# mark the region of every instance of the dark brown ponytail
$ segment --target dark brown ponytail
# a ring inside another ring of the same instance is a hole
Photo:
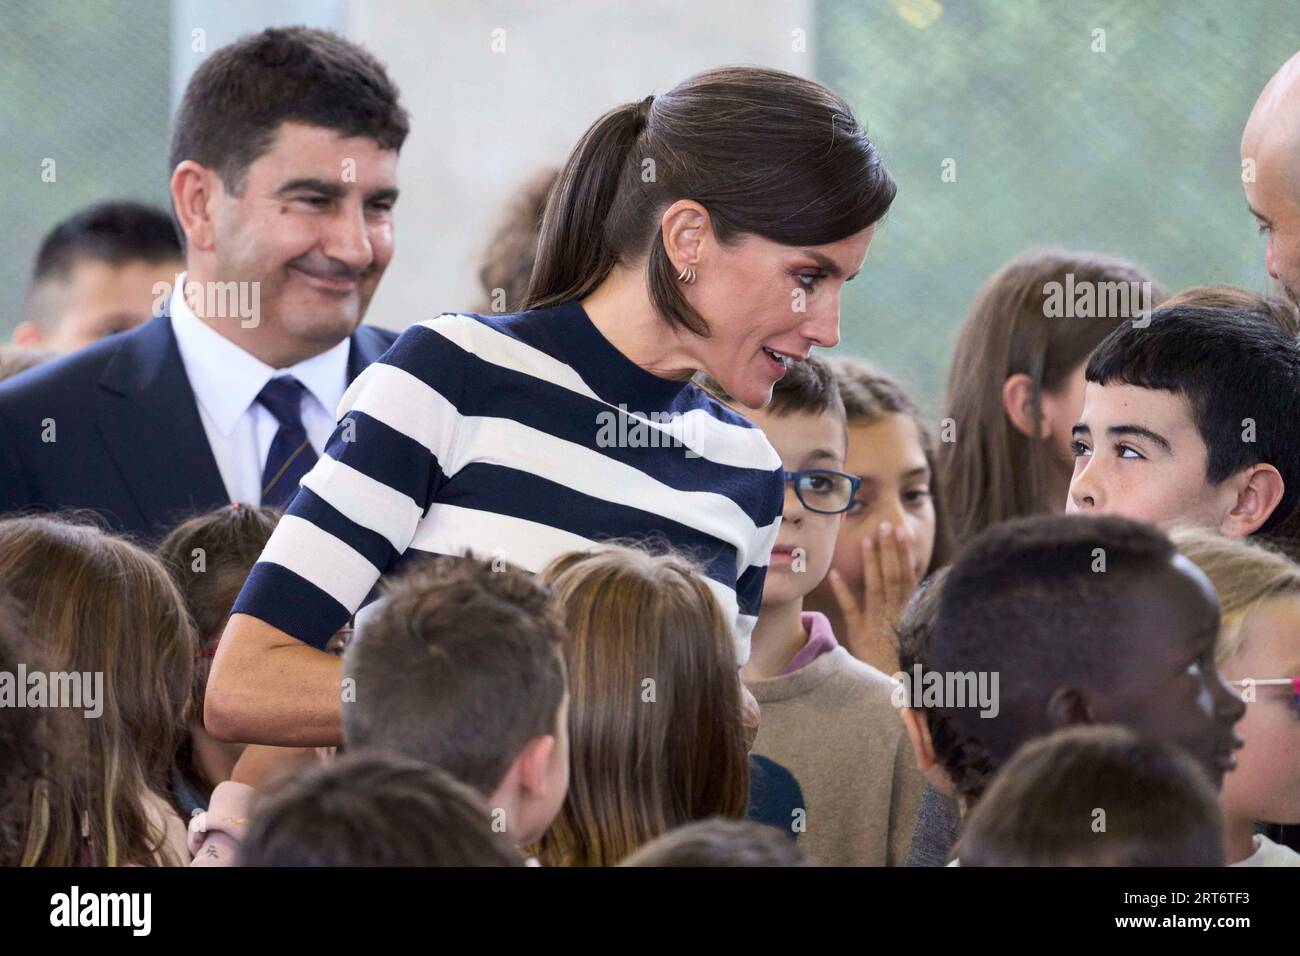
[[[707,336],[709,327],[684,298],[662,242],[659,220],[664,209],[679,199],[692,199],[708,209],[716,237],[724,243],[752,233],[786,245],[822,245],[851,236],[884,217],[894,197],[896,187],[846,101],[819,84],[783,71],[754,67],[724,67],[692,76],[668,93],[623,105],[605,114],[588,129],[569,158],[549,196],[525,308],[541,308],[588,295],[618,263],[645,261],[651,301],[668,323]]]

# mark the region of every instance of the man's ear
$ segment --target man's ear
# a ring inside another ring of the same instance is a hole
[[[1079,688],[1071,687],[1060,687],[1053,693],[1047,704],[1047,717],[1049,726],[1054,730],[1083,725],[1089,725],[1097,723],[1094,707],[1086,692]]]
[[[937,765],[937,761],[929,728],[924,714],[907,707],[902,707],[899,712],[912,746],[918,769],[924,774]]]
[[[29,320],[24,320],[13,331],[11,341],[13,345],[25,348],[33,348],[45,346],[47,338],[43,330],[35,323]]]
[[[1033,437],[1036,431],[1039,439],[1047,439],[1050,428],[1048,416],[1041,414],[1040,406],[1039,422],[1035,423],[1033,403],[1034,393],[1033,382],[1029,375],[1022,373],[1017,373],[1007,377],[1002,389],[1002,402],[1008,418],[1016,429],[1028,437]]]
[[[552,735],[542,735],[531,739],[526,743],[515,760],[510,772],[515,775],[519,791],[534,798],[545,794],[548,778],[548,766],[556,744],[556,738]]]
[[[1237,487],[1235,505],[1222,520],[1219,531],[1225,536],[1231,538],[1243,538],[1255,532],[1266,523],[1282,499],[1285,489],[1283,478],[1273,464],[1259,463],[1246,468],[1232,481]]]
[[[177,219],[185,236],[186,241],[185,248],[209,252],[213,247],[215,230],[213,218],[214,203],[224,192],[219,176],[213,171],[192,160],[187,160],[180,163],[173,172],[170,183],[171,196]]]

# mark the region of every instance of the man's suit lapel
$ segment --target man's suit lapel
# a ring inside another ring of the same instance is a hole
[[[229,499],[208,441],[168,315],[156,317],[135,333],[128,333],[100,378],[101,399],[97,411],[97,422],[116,465],[151,528],[164,529],[188,515],[228,503]]]
[[[366,368],[386,352],[396,338],[396,333],[369,325],[360,325],[353,336],[348,360],[347,373],[349,385]]]

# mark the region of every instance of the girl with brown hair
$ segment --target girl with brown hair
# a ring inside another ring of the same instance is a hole
[[[597,551],[568,553],[552,561],[540,575],[553,591],[571,637],[567,649],[571,778],[566,802],[535,850],[542,865],[599,866],[616,864],[644,844],[679,825],[716,816],[739,818],[745,814],[749,787],[747,750],[739,703],[741,690],[727,621],[704,576],[684,558],[614,545]]]
[[[180,865],[188,861],[185,826],[163,798],[183,719],[193,669],[191,625],[180,593],[162,566],[145,551],[92,525],[35,516],[0,520],[0,583],[22,604],[31,633],[40,637],[42,657],[53,670],[102,676],[102,713],[82,720],[83,730],[59,772],[33,790],[21,863],[25,865],[71,866]]]

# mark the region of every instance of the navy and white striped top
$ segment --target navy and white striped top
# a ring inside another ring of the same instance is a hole
[[[656,540],[684,551],[705,566],[711,589],[734,624],[739,661],[745,661],[784,497],[781,461],[760,430],[689,383],[659,378],[627,359],[596,328],[576,300],[555,307],[504,316],[445,314],[411,327],[351,384],[340,403],[336,430],[267,544],[234,606],[320,649],[360,606],[379,578],[415,556],[467,554],[500,558],[533,573],[564,552],[590,549],[603,540]]]

